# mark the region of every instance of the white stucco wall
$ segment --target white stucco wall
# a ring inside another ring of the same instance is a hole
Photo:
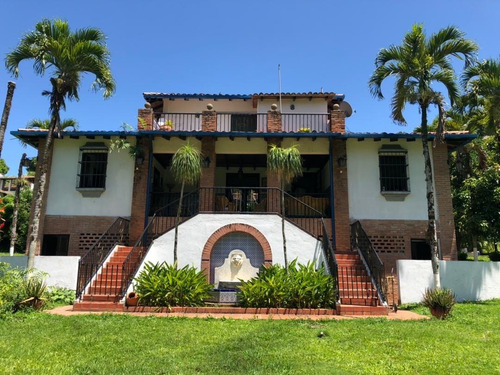
[[[479,262],[457,261],[440,261],[440,274],[442,287],[452,289],[456,295],[458,301],[476,301],[500,298],[500,262]],[[426,289],[433,287],[433,276],[432,272],[431,261],[421,260],[398,260],[397,265],[401,304],[422,302],[422,296]]]
[[[217,230],[225,225],[237,223],[247,224],[256,228],[265,236],[271,247],[273,264],[284,264],[283,247],[280,216],[274,215],[222,215],[200,214],[179,226],[178,255],[178,263],[180,267],[188,265],[200,268],[203,249],[210,236]],[[315,259],[318,265],[322,260],[322,251],[320,242],[287,221],[285,227],[287,242],[288,261],[298,258],[299,263],[306,263]],[[155,263],[165,261],[169,264],[173,263],[173,253],[174,231],[172,230],[155,240],[141,267],[138,272],[140,273],[145,262],[151,262]]]
[[[99,137],[91,140],[85,138],[73,139],[66,137],[62,139],[56,139],[54,143],[54,151],[50,177],[50,187],[48,191],[47,215],[82,215],[105,216],[130,216],[133,185],[134,165],[134,160],[126,150],[111,152],[108,157],[106,184],[106,189],[100,197],[83,197],[81,193],[76,190],[77,178],[79,171],[79,163],[80,147],[89,142],[104,142],[107,146],[110,142]],[[134,143],[134,139],[130,137],[129,142]]]
[[[181,99],[172,100],[164,99],[163,112],[174,113],[200,113],[207,110],[207,106],[210,102],[213,106],[213,110],[219,113],[256,113],[256,109],[253,106],[252,99],[242,100],[244,99],[234,99],[230,101],[227,99],[212,100],[214,99],[205,99],[201,101],[196,98],[187,100]]]
[[[376,142],[369,138],[359,143],[356,139],[348,139],[347,144],[347,164],[350,220],[370,219],[389,220],[427,220],[426,192],[424,166],[424,159],[422,153],[422,146],[420,141],[408,142],[402,139],[397,142],[391,142],[387,139]],[[411,192],[406,197],[404,201],[388,201],[380,193],[378,150],[385,144],[398,144],[407,150],[409,183]]]
[[[327,108],[328,102],[323,98],[314,98],[311,100],[308,98],[297,98],[294,100],[291,98],[282,98],[282,113],[287,114],[291,114],[295,113],[300,114],[324,114],[328,113]],[[279,99],[272,99],[268,99],[258,100],[257,113],[266,113],[271,109],[271,105],[274,104],[278,105],[278,111],[279,109]],[[294,110],[289,107],[292,105],[296,106]]]
[[[69,289],[76,290],[78,270],[79,256],[36,256],[33,267],[48,274],[46,280],[47,286],[55,286]],[[23,269],[27,267],[27,256],[17,257],[0,257],[0,262],[5,262],[11,264],[12,267],[17,267]]]

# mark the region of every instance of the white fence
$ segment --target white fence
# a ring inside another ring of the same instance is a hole
[[[440,267],[441,287],[452,289],[456,295],[458,301],[478,301],[496,298],[500,298],[500,262],[481,262],[459,261],[440,261]],[[402,304],[421,302],[425,289],[433,287],[433,279],[431,261],[413,260],[398,260],[397,265],[399,282],[400,300]]]
[[[35,256],[34,268],[42,271],[48,273],[47,282],[47,286],[56,286],[76,290],[79,256]],[[17,256],[15,257],[0,257],[0,262],[5,262],[11,264],[12,267],[25,268],[27,267],[27,256]]]

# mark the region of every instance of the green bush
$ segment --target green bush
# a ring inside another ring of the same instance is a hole
[[[297,260],[293,260],[288,267],[288,271],[280,265],[273,265],[269,267],[263,267],[256,277],[246,282],[242,282],[239,293],[240,304],[245,307],[274,307],[297,308],[331,308],[335,307],[335,280],[325,272],[323,267],[316,270],[313,263],[308,263],[305,265],[297,264]]]
[[[10,268],[10,264],[6,263],[0,262],[0,316],[16,311],[19,302],[27,298],[23,287],[24,277],[26,272],[15,268]]]
[[[199,306],[204,304],[204,300],[208,298],[212,287],[207,281],[205,274],[201,271],[197,271],[194,267],[186,266],[178,270],[176,265],[168,265],[166,262],[154,264],[147,262],[143,270],[136,279],[135,291],[139,297],[139,304],[150,306]]]
[[[70,289],[59,287],[50,287],[46,294],[47,299],[51,304],[58,305],[72,305],[76,297],[75,295],[75,291]]]
[[[432,314],[436,317],[443,319],[447,316],[455,304],[456,303],[456,299],[455,295],[452,290],[444,288],[445,289],[434,288],[436,289],[427,289],[423,296],[423,305],[429,308]]]
[[[458,255],[458,260],[463,261],[467,260],[468,255],[467,252],[459,252]]]
[[[494,261],[496,262],[500,261],[500,252],[495,252],[497,251],[490,253],[488,254],[490,261]]]

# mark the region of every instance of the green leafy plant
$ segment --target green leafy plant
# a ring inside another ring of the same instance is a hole
[[[47,300],[53,304],[58,305],[73,305],[75,298],[75,291],[71,289],[59,287],[50,287],[47,289],[46,296]]]
[[[34,269],[29,269],[25,272],[23,283],[24,295],[26,298],[18,303],[18,308],[30,307],[35,309],[40,310],[42,306],[46,299],[46,295],[47,285],[45,281],[47,274],[44,272]]]
[[[335,280],[325,272],[323,266],[316,270],[313,263],[307,263],[306,265],[298,264],[296,258],[288,265],[288,270],[280,265],[274,265],[262,268],[257,276],[248,281],[241,283],[239,294],[240,304],[245,307],[275,307],[298,308],[330,308],[335,306]]]
[[[308,127],[301,127],[303,128],[299,128],[298,131],[298,132],[305,133],[310,133],[311,131],[312,130]]]
[[[147,262],[143,270],[136,279],[135,291],[139,297],[139,305],[156,306],[199,306],[204,304],[204,300],[208,298],[212,287],[206,280],[206,275],[201,271],[196,270],[194,267],[186,266],[178,270],[176,264],[169,265],[165,262],[155,264]]]
[[[15,268],[11,268],[9,264],[7,263],[0,262],[0,316],[4,316],[4,315],[15,311],[19,302],[26,298],[24,292],[23,284],[25,271]]]
[[[456,303],[456,299],[455,295],[452,290],[444,288],[445,289],[437,288],[432,289],[428,288],[425,292],[423,296],[423,305],[429,308],[432,315],[440,319],[445,319],[455,304]]]

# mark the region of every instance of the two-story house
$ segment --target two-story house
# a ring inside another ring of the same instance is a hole
[[[345,119],[352,113],[342,94],[328,93],[277,93],[245,95],[144,93],[145,108],[138,111],[138,127],[136,131],[77,131],[65,133],[54,144],[40,229],[42,241],[39,254],[57,254],[82,255],[78,293],[94,295],[91,299],[115,301],[123,297],[133,277],[145,261],[173,261],[173,225],[178,206],[180,186],[172,177],[170,166],[173,155],[180,146],[188,142],[202,151],[202,173],[199,185],[188,189],[181,208],[182,223],[179,229],[179,266],[190,264],[205,270],[209,281],[214,282],[214,272],[233,249],[243,250],[254,266],[283,262],[281,223],[280,180],[267,169],[267,152],[270,145],[288,146],[297,145],[303,160],[303,174],[286,187],[285,208],[288,257],[304,263],[308,261],[326,262],[330,271],[346,278],[343,258],[360,248],[371,279],[379,288],[374,298],[379,302],[367,301],[365,296],[344,294],[344,303],[380,304],[384,293],[384,276],[394,269],[396,259],[429,259],[429,250],[425,240],[427,218],[424,164],[420,135],[404,133],[359,134],[345,132]],[[473,138],[470,134],[447,133],[444,142],[432,146],[432,153],[441,258],[451,260],[457,257],[448,165],[448,152],[456,146]],[[46,132],[38,130],[18,130],[14,135],[42,151]],[[110,142],[124,139],[133,146],[134,159],[126,151],[110,152]],[[114,285],[99,283],[98,274],[108,272],[117,275]],[[117,241],[129,246],[124,253],[110,262]]]

